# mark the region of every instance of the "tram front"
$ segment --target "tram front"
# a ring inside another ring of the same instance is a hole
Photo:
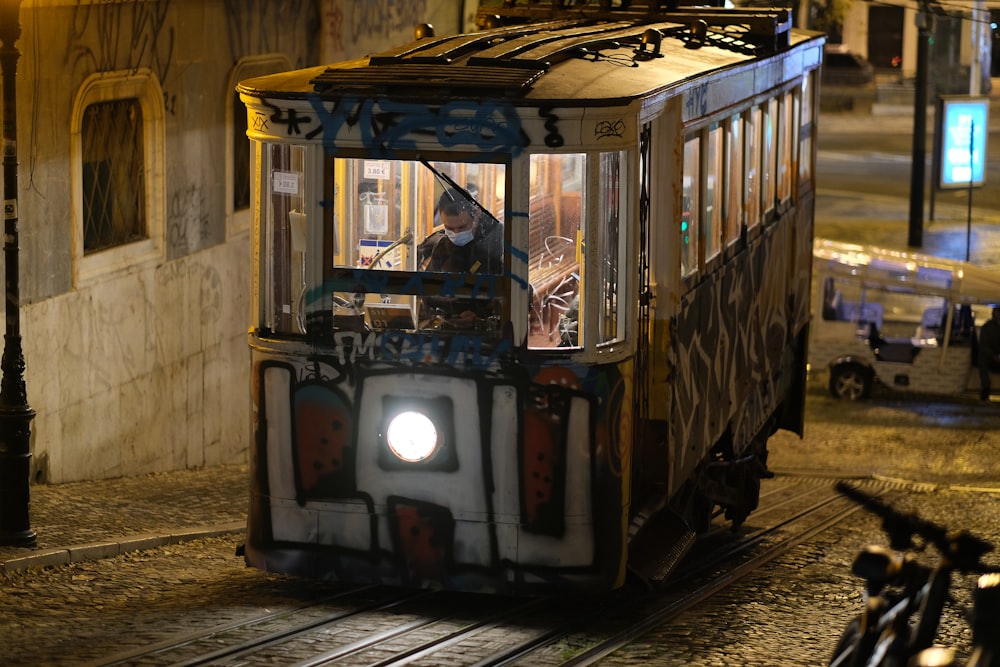
[[[401,102],[379,97],[322,93],[323,68],[252,79],[239,86],[248,109],[254,182],[252,374],[254,449],[246,561],[261,569],[343,580],[489,591],[606,590],[624,581],[632,360],[623,332],[631,306],[618,270],[628,246],[629,175],[635,155],[627,127],[611,135],[594,132],[608,117],[578,109],[561,110],[559,124],[539,112],[492,100]],[[602,136],[601,147],[549,143],[557,130],[569,136]],[[628,116],[618,110],[612,116],[619,127]]]

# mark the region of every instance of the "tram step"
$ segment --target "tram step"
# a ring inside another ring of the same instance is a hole
[[[681,517],[668,509],[664,509],[646,521],[638,532],[633,535],[629,542],[629,552],[628,567],[631,572],[642,580],[647,586],[654,587],[662,583],[678,564],[695,540],[695,534]]]

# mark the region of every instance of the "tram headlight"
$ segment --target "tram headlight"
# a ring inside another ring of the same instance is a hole
[[[457,451],[455,440],[454,410],[452,399],[446,396],[420,397],[385,395],[382,399],[382,419],[380,427],[380,438],[379,466],[387,470],[412,470],[416,468],[437,471],[453,471],[458,468]]]
[[[427,415],[415,410],[409,410],[400,413],[391,418],[386,429],[386,443],[392,453],[404,462],[415,463],[426,460],[432,456],[439,446],[439,436],[433,422]]]

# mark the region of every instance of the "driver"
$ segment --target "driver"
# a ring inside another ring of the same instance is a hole
[[[442,226],[426,237],[417,250],[418,265],[422,271],[470,274],[486,274],[501,275],[503,268],[503,226],[491,218],[469,199],[467,194],[451,187],[441,195],[435,208],[435,218]],[[428,297],[425,301],[427,305],[439,311],[450,324],[457,326],[471,326],[476,319],[493,315],[493,303],[487,300],[458,299],[439,297]]]

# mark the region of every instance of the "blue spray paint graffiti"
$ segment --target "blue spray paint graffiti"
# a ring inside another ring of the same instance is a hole
[[[416,151],[422,138],[446,147],[465,145],[475,146],[483,153],[517,155],[530,143],[515,107],[503,102],[454,102],[439,106],[397,102],[345,97],[328,106],[318,94],[309,95],[309,101],[319,120],[319,126],[309,131],[305,138],[313,139],[322,134],[322,143],[328,154],[335,154],[343,131],[357,130],[357,140],[374,152],[389,156],[395,151]],[[300,127],[302,117],[293,117],[291,110],[284,112],[270,104],[276,110],[272,118],[275,123],[289,123],[289,132]]]

